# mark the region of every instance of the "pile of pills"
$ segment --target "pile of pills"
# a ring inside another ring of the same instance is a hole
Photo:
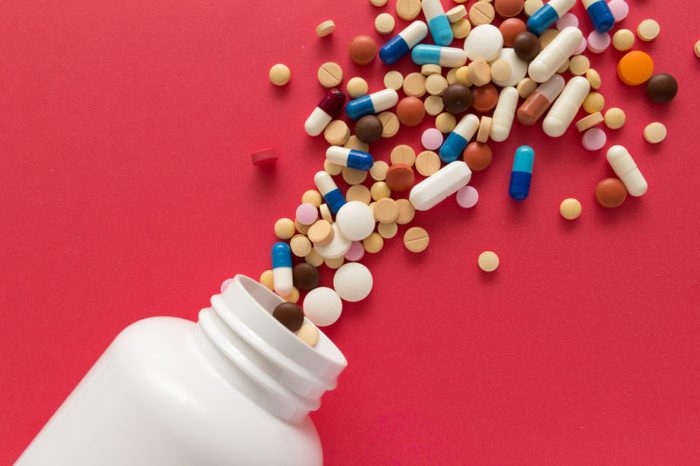
[[[401,235],[406,249],[415,254],[426,250],[430,243],[429,233],[421,226],[410,226],[400,235],[400,228],[413,222],[416,211],[427,211],[454,194],[458,205],[466,209],[475,206],[480,198],[477,189],[469,185],[473,173],[487,169],[494,155],[488,141],[506,141],[516,120],[525,127],[541,123],[544,133],[553,138],[561,137],[573,125],[580,134],[583,148],[598,152],[607,144],[606,130],[616,130],[625,125],[625,111],[615,107],[606,108],[601,79],[584,52],[599,54],[610,48],[626,53],[618,60],[617,73],[621,82],[629,86],[645,85],[647,98],[658,105],[672,101],[679,89],[672,74],[656,74],[652,56],[634,49],[636,41],[653,42],[662,30],[654,19],[643,20],[634,31],[622,28],[612,31],[628,14],[630,6],[623,0],[582,0],[589,19],[581,19],[571,12],[576,0],[514,0],[476,1],[468,10],[461,0],[446,12],[440,0],[396,0],[394,13],[384,10],[375,17],[374,28],[381,35],[394,34],[399,19],[410,23],[379,47],[372,37],[358,34],[348,45],[350,59],[361,67],[379,59],[386,67],[383,89],[370,90],[366,78],[356,75],[345,81],[343,68],[331,60],[320,65],[316,76],[325,93],[303,125],[308,136],[322,136],[328,144],[323,170],[313,176],[315,188],[304,193],[293,218],[278,219],[273,230],[279,241],[272,246],[272,268],[260,274],[260,282],[286,300],[273,311],[274,318],[313,347],[319,336],[315,326],[329,326],[341,318],[343,303],[364,300],[372,290],[373,278],[369,269],[358,262],[366,255],[381,252],[384,241]],[[629,195],[637,198],[647,192],[647,182],[626,147],[616,145],[607,149],[606,160],[616,176],[604,179],[595,187],[595,199],[604,208],[618,208]],[[536,152],[531,146],[520,146],[515,151],[509,186],[509,197],[522,203],[529,195]],[[420,133],[421,150],[399,144],[388,153],[388,161],[379,160],[368,145],[395,136],[401,126],[416,127],[428,117],[434,117],[435,125]],[[568,221],[581,217],[582,205],[576,198],[566,198],[560,204],[560,215]],[[643,137],[652,145],[663,141],[668,131],[663,124],[655,121],[644,128]],[[485,272],[494,272],[501,262],[493,250],[480,253],[476,264]],[[270,81],[276,85],[286,85],[292,74],[287,66],[278,63],[270,69]],[[335,269],[332,288],[320,286],[319,266]],[[264,164],[277,160],[273,149],[253,153],[253,163]],[[320,39],[333,33],[336,24],[329,19],[315,27]],[[390,66],[410,59],[417,68],[405,75]],[[583,20],[591,22],[594,31],[585,36],[578,25]],[[388,0],[369,0],[374,7],[384,8]],[[341,189],[336,182],[340,177],[348,188]]]

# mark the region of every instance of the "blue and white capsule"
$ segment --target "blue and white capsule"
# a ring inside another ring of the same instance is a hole
[[[356,120],[366,115],[375,114],[379,113],[395,106],[398,102],[399,98],[398,94],[395,90],[387,88],[383,90],[351,100],[346,106],[346,114],[351,120]]]
[[[606,32],[610,30],[615,23],[615,19],[610,8],[605,0],[581,0],[595,29],[600,32]]]
[[[366,152],[338,146],[330,146],[326,152],[326,158],[328,161],[341,166],[366,171],[370,169],[374,162],[372,156]]]
[[[511,175],[509,190],[509,194],[512,199],[520,201],[526,199],[529,193],[534,162],[535,153],[532,147],[524,145],[516,148],[513,167]]]
[[[577,0],[551,0],[538,9],[527,21],[527,26],[530,31],[536,35],[540,35],[571,9],[575,4]]]
[[[446,46],[450,45],[454,39],[454,35],[448,18],[446,15],[440,0],[422,0],[422,10],[427,21],[428,27],[432,36],[433,40],[437,45]]]
[[[293,290],[292,256],[290,246],[284,242],[276,242],[272,247],[271,252],[272,268],[274,289],[277,294],[283,297],[290,295]]]
[[[444,67],[455,68],[463,66],[467,60],[467,54],[464,49],[451,47],[445,47],[434,45],[419,44],[414,48],[411,55],[414,63],[419,65],[428,64],[436,64]]]
[[[415,21],[391,39],[380,49],[379,54],[381,61],[386,64],[392,64],[396,62],[404,56],[415,46],[423,40],[427,36],[428,30],[428,26],[422,21]]]
[[[332,214],[335,215],[342,206],[346,204],[346,200],[328,172],[324,171],[318,171],[314,177],[314,182],[318,190],[322,195]]]
[[[443,144],[440,148],[439,153],[440,159],[445,163],[449,163],[458,159],[462,154],[467,145],[471,139],[476,133],[478,129],[480,121],[476,115],[472,114],[468,114],[461,119],[454,129],[448,136]]]

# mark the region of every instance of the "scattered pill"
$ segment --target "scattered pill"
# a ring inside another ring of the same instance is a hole
[[[341,173],[342,178],[347,184],[352,185],[357,185],[363,183],[366,179],[369,173],[365,170],[360,170],[348,167],[343,167]]]
[[[313,205],[318,208],[322,203],[322,197],[318,191],[314,190],[308,190],[301,196],[301,203],[309,203]]]
[[[470,34],[471,30],[471,24],[469,20],[465,17],[451,24],[452,31],[455,39],[464,39]]]
[[[418,97],[409,96],[400,100],[396,109],[396,114],[400,122],[405,126],[412,127],[419,125],[423,120],[425,116],[425,108],[423,103]]]
[[[440,0],[422,0],[421,4],[423,13],[424,15],[434,42],[440,46],[446,46],[450,44],[454,38],[449,19],[446,15]]]
[[[486,144],[477,142],[469,143],[463,153],[463,158],[472,172],[477,172],[485,170],[491,163],[493,155],[491,148]]]
[[[305,322],[300,329],[296,333],[297,337],[302,341],[311,347],[315,347],[318,343],[319,339],[319,333],[318,329],[314,326]]]
[[[526,24],[521,20],[517,18],[508,18],[501,23],[498,28],[501,33],[503,37],[505,47],[512,47],[515,37],[519,34],[527,30]]]
[[[366,252],[371,254],[375,254],[380,252],[383,248],[384,244],[384,239],[378,233],[374,232],[369,237],[362,241],[363,246]]]
[[[315,31],[318,37],[325,37],[331,34],[335,31],[336,26],[333,20],[326,20],[319,24],[315,29]]]
[[[386,184],[391,191],[396,192],[403,192],[409,190],[414,184],[415,180],[415,176],[412,168],[405,164],[397,163],[399,164],[392,164],[387,171],[386,176]]]
[[[259,282],[264,286],[270,290],[274,290],[273,273],[271,269],[267,270],[266,270],[260,275],[259,280]]]
[[[326,88],[331,88],[336,87],[343,81],[343,72],[341,66],[334,62],[325,62],[318,68],[317,75],[318,80],[321,85]]]
[[[346,86],[346,90],[348,94],[351,98],[357,98],[361,96],[366,95],[368,91],[368,85],[366,81],[362,78],[358,77],[353,77],[347,82]]]
[[[288,302],[284,302],[277,305],[272,312],[274,318],[290,331],[295,332],[301,328],[304,321],[304,314],[300,306],[296,304]]]
[[[462,161],[454,161],[444,166],[436,173],[415,185],[411,190],[409,196],[409,201],[416,210],[425,211],[430,209],[469,183],[472,173],[466,163]]]
[[[391,151],[390,156],[390,161],[394,164],[404,164],[409,166],[413,166],[416,160],[416,155],[414,150],[410,146],[403,144],[395,146]]]
[[[319,286],[320,280],[320,275],[317,268],[307,263],[298,263],[293,268],[293,280],[294,286],[300,290],[309,291]]]
[[[405,232],[403,240],[405,246],[407,250],[411,252],[418,253],[423,251],[428,248],[429,242],[429,236],[426,230],[420,227],[411,227]]]
[[[590,92],[582,104],[582,108],[589,114],[599,112],[604,108],[605,102],[604,96],[598,92]]]
[[[447,134],[453,131],[456,126],[457,122],[456,117],[452,114],[447,112],[443,112],[436,117],[435,124],[436,128],[442,132],[443,134]]]
[[[499,93],[497,87],[490,83],[483,86],[475,87],[471,87],[472,101],[472,108],[478,112],[487,113],[494,109],[498,103]]]
[[[519,94],[520,98],[526,99],[535,91],[537,87],[537,83],[533,80],[528,77],[523,79],[517,84],[516,88]]]
[[[560,31],[567,27],[579,27],[579,22],[578,17],[574,14],[569,12],[560,17],[556,22],[556,29]]]
[[[290,246],[284,242],[276,242],[272,247],[271,252],[271,256],[274,290],[279,296],[288,296],[292,291],[293,286],[292,263],[292,256]]]
[[[643,41],[648,42],[653,40],[659,35],[660,31],[660,26],[658,22],[652,19],[645,19],[638,25],[637,32],[638,37]]]
[[[398,102],[399,97],[396,91],[392,89],[386,89],[351,100],[346,106],[346,115],[352,120],[357,120],[363,116],[373,114],[377,114],[395,106]]]
[[[427,128],[422,134],[421,138],[421,142],[424,148],[430,150],[436,150],[442,145],[443,141],[443,135],[438,129],[434,128]]]
[[[442,75],[438,74],[432,74],[426,78],[425,86],[428,94],[435,96],[436,95],[442,95],[442,94],[448,86],[448,82]]]
[[[377,52],[377,45],[372,37],[365,35],[359,35],[352,39],[349,46],[349,54],[352,61],[359,65],[367,65],[373,61]]]
[[[567,220],[574,220],[580,217],[582,211],[582,207],[581,202],[574,198],[567,198],[562,201],[560,205],[560,213],[563,218]]]
[[[516,111],[519,95],[518,91],[513,87],[506,87],[501,90],[493,115],[492,123],[490,132],[490,136],[494,141],[499,142],[505,141],[509,137]]]
[[[601,112],[595,112],[581,119],[576,122],[576,127],[579,132],[584,132],[589,129],[603,122],[604,118]]]
[[[626,51],[631,49],[634,44],[635,40],[634,33],[628,29],[619,29],[613,34],[612,41],[613,46],[616,50],[621,51]]]
[[[315,267],[318,267],[322,265],[324,261],[324,259],[318,252],[315,248],[304,258],[305,262],[306,263]]]
[[[525,0],[524,5],[524,11],[526,16],[531,16],[544,5],[542,0]]]
[[[314,177],[314,181],[319,191],[328,205],[329,208],[332,214],[336,214],[341,207],[345,204],[345,199],[330,175],[324,171],[318,171]]]
[[[654,70],[654,63],[652,58],[644,52],[640,51],[632,51],[623,56],[618,63],[617,68],[617,72],[618,76],[623,83],[631,86],[635,86],[643,84],[651,78]]]
[[[464,44],[464,49],[469,59],[473,61],[479,58],[489,61],[495,59],[499,54],[503,46],[503,36],[497,27],[489,24],[482,24],[474,28],[466,38]],[[485,3],[478,3],[474,6],[481,4]]]
[[[534,150],[529,146],[521,146],[516,149],[509,187],[509,194],[512,199],[519,201],[526,199],[529,193],[534,162],[535,154]]]
[[[587,44],[588,50],[594,53],[602,53],[609,47],[611,43],[611,39],[610,35],[606,32],[592,31],[587,38]]]
[[[381,7],[385,6],[388,2],[388,0],[370,0],[370,4],[371,4],[376,7]]]
[[[303,225],[311,225],[317,220],[318,216],[318,209],[312,204],[308,203],[304,203],[299,205],[296,211],[296,217],[297,221]]]
[[[676,80],[672,75],[663,73],[665,74],[659,74],[652,76],[650,80],[647,83],[646,89],[647,95],[654,103],[665,103],[674,99],[678,91],[678,85]]]
[[[358,201],[350,201],[341,207],[336,215],[336,223],[342,234],[346,238],[351,241],[361,241],[370,235],[374,229],[375,223],[374,215],[368,205]]]
[[[483,86],[489,83],[491,79],[491,75],[490,66],[484,59],[478,58],[468,65],[467,70],[467,75],[470,82],[473,86]]]
[[[341,108],[345,101],[345,95],[340,91],[336,89],[331,89],[312,112],[305,122],[305,131],[311,136],[316,136],[321,134]]]
[[[365,115],[357,120],[355,127],[356,136],[363,142],[370,144],[380,139],[382,136],[384,130],[384,126],[381,120],[376,115]]]
[[[323,219],[319,219],[315,223],[309,227],[308,232],[308,237],[310,241],[314,243],[314,245],[321,246],[329,244],[332,240],[334,236],[334,233],[331,222]]]
[[[617,178],[607,178],[602,180],[597,184],[595,192],[597,202],[603,207],[610,208],[615,208],[621,205],[625,200],[627,196],[627,190],[624,184]]]
[[[282,86],[287,85],[291,78],[291,72],[288,66],[281,64],[275,64],[270,68],[269,73],[269,78],[272,83],[277,86]]]
[[[340,146],[344,145],[348,140],[350,136],[350,130],[348,126],[344,121],[340,120],[332,120],[326,127],[323,132],[324,138],[328,143],[328,144]]]
[[[575,0],[551,0],[532,13],[527,23],[528,29],[535,34],[540,35],[568,12],[573,7],[576,2]]]
[[[402,89],[403,84],[404,80],[403,75],[398,71],[391,71],[386,73],[384,77],[383,82],[386,88],[395,90],[396,91]]]
[[[631,155],[625,147],[620,145],[615,145],[610,148],[607,153],[607,158],[608,162],[617,176],[624,184],[629,194],[635,197],[643,196],[647,192],[648,186],[647,182],[633,159]]]
[[[495,252],[491,251],[483,251],[478,257],[478,265],[481,270],[485,272],[492,272],[496,270],[499,266],[500,260],[498,256]]]
[[[626,1],[622,0],[610,0],[608,5],[615,20],[615,22],[619,22],[626,18],[629,12],[629,6]]]
[[[395,25],[395,19],[391,14],[387,13],[380,13],[375,19],[375,28],[378,33],[384,35],[389,34],[394,31]]]
[[[605,112],[604,117],[605,124],[608,128],[613,130],[618,129],[624,126],[626,120],[626,116],[625,112],[621,109],[616,107],[612,107]]]
[[[257,151],[251,154],[251,160],[254,165],[259,166],[266,166],[274,164],[278,158],[275,149],[265,149],[263,150]]]
[[[471,208],[475,206],[478,202],[479,197],[478,192],[475,187],[469,186],[464,186],[457,191],[456,195],[456,199],[459,206],[463,208]]]
[[[476,137],[476,141],[480,143],[486,143],[490,135],[492,126],[492,117],[482,116],[480,120],[479,128]]]
[[[472,102],[472,94],[468,87],[460,83],[456,83],[448,86],[445,90],[442,96],[442,100],[446,111],[453,114],[459,114],[465,112],[470,106]]]
[[[445,13],[451,23],[455,23],[466,17],[467,15],[466,7],[463,5],[459,5],[449,10]]]
[[[408,26],[391,39],[380,49],[379,54],[381,61],[386,64],[393,64],[408,53],[411,49],[423,40],[427,36],[428,28],[426,24],[422,21],[415,21]],[[399,10],[399,3],[397,3],[397,11],[401,19],[408,20],[403,16]],[[418,12],[420,12],[420,0],[403,0],[406,1],[415,1],[418,8]]]
[[[365,252],[364,248],[361,242],[357,241],[352,242],[350,247],[344,256],[346,260],[351,261],[357,261],[361,260],[364,256]]]
[[[414,19],[420,14],[421,10],[421,0],[397,0],[396,7],[396,11],[399,17],[405,21],[409,21]]]
[[[471,22],[474,26],[484,25],[488,25],[494,20],[495,16],[495,10],[493,6],[489,3],[485,2],[478,2],[473,4],[469,11],[468,15]]]
[[[375,219],[382,224],[390,224],[397,221],[399,214],[399,209],[396,201],[390,198],[383,198],[376,202],[373,211]]]
[[[696,56],[696,57],[700,58],[700,40],[698,40],[694,45],[694,52]]]
[[[646,141],[652,144],[657,144],[661,142],[665,139],[667,135],[667,131],[666,126],[659,122],[654,122],[647,125],[644,129],[643,134]]]
[[[558,34],[547,47],[545,47],[532,61],[529,66],[528,71],[529,76],[537,82],[544,82],[551,78],[557,71],[561,67],[568,62],[569,57],[575,52],[583,37],[581,32],[578,28],[572,27],[567,27]]]
[[[430,176],[434,174],[439,170],[441,166],[441,162],[438,154],[432,151],[424,151],[419,153],[416,159],[415,164],[416,171],[423,176]]]
[[[599,128],[589,128],[582,136],[582,144],[584,148],[590,151],[596,151],[602,149],[605,145],[607,141],[607,137],[605,132]]]
[[[422,97],[426,92],[425,83],[427,78],[421,73],[415,72],[407,75],[404,79],[403,86],[403,90],[406,95],[411,96],[418,97]]]
[[[479,129],[480,121],[476,115],[472,114],[468,114],[461,119],[452,132],[450,132],[444,143],[440,146],[439,155],[441,160],[446,163],[452,162],[458,159],[474,136]]]
[[[596,70],[591,68],[586,71],[585,76],[586,78],[589,82],[592,89],[598,89],[601,87],[602,83],[601,78],[599,74]]]
[[[523,11],[524,0],[495,0],[494,5],[495,10],[498,15],[503,18],[510,18],[514,17],[518,15]]]
[[[543,122],[543,129],[545,133],[551,137],[559,137],[564,134],[575,117],[579,109],[588,95],[590,88],[590,84],[587,79],[577,76],[570,79],[557,99],[552,106]]]
[[[332,233],[332,240],[326,244],[314,244],[314,250],[316,251],[325,259],[333,259],[344,256],[350,247],[351,241],[344,236],[340,231],[337,223],[331,223]]]
[[[333,288],[340,297],[342,299],[349,302],[357,302],[366,298],[371,292],[373,285],[373,278],[369,269],[365,266],[356,262],[352,262],[341,266],[334,274],[333,283]]]
[[[274,227],[274,232],[277,237],[282,240],[286,240],[291,238],[295,232],[295,226],[294,221],[288,218],[280,218],[275,222]]]
[[[376,201],[391,196],[391,190],[385,181],[379,181],[374,183],[373,183],[370,189],[372,199]]]
[[[303,311],[306,317],[316,325],[322,327],[330,325],[336,322],[340,317],[342,313],[342,300],[333,289],[326,287],[317,287],[309,292],[306,296],[303,303]]]

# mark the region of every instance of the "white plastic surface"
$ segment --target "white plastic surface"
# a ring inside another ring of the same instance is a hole
[[[318,435],[307,413],[318,406],[323,391],[334,388],[338,375],[346,365],[345,358],[322,332],[315,348],[309,347],[273,318],[270,312],[282,299],[251,279],[237,275],[223,293],[212,298],[213,307],[201,310],[199,323],[168,317],[149,318],[129,326],[117,337],[18,460],[16,466],[121,466],[238,465],[322,465],[322,453]]]

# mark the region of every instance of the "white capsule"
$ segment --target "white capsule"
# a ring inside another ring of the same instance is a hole
[[[576,27],[571,26],[565,28],[553,39],[551,43],[540,52],[530,64],[528,71],[531,78],[535,81],[539,83],[546,81],[556,73],[556,72],[577,49],[581,43],[583,36],[582,32]]]
[[[317,188],[322,195],[325,195],[334,190],[338,189],[337,186],[328,172],[322,170],[317,172],[314,177],[314,182]]]
[[[546,134],[552,137],[560,137],[565,133],[588,94],[590,90],[590,83],[586,78],[579,76],[573,78],[569,81],[560,95],[552,106],[543,122],[543,129]]]
[[[403,39],[410,49],[412,48],[426,38],[428,32],[428,28],[425,22],[418,20],[412,23],[398,34]]]
[[[371,101],[375,111],[375,113],[379,113],[389,109],[395,106],[398,102],[399,98],[398,94],[395,90],[387,88],[383,90],[370,94]]]
[[[437,172],[414,186],[410,191],[409,200],[416,210],[423,211],[430,209],[469,183],[472,172],[464,161],[455,161],[446,165]]]
[[[628,150],[624,146],[618,145],[614,145],[607,151],[607,159],[614,172],[623,183],[631,196],[639,197],[644,195],[647,191],[648,185],[645,179]]]
[[[466,141],[470,141],[474,135],[477,131],[480,123],[479,117],[473,114],[468,114],[463,116],[452,131],[462,136]]]
[[[500,91],[499,99],[493,114],[490,138],[497,142],[501,142],[507,139],[510,133],[515,115],[517,105],[519,97],[518,91],[513,87],[505,87]]]

